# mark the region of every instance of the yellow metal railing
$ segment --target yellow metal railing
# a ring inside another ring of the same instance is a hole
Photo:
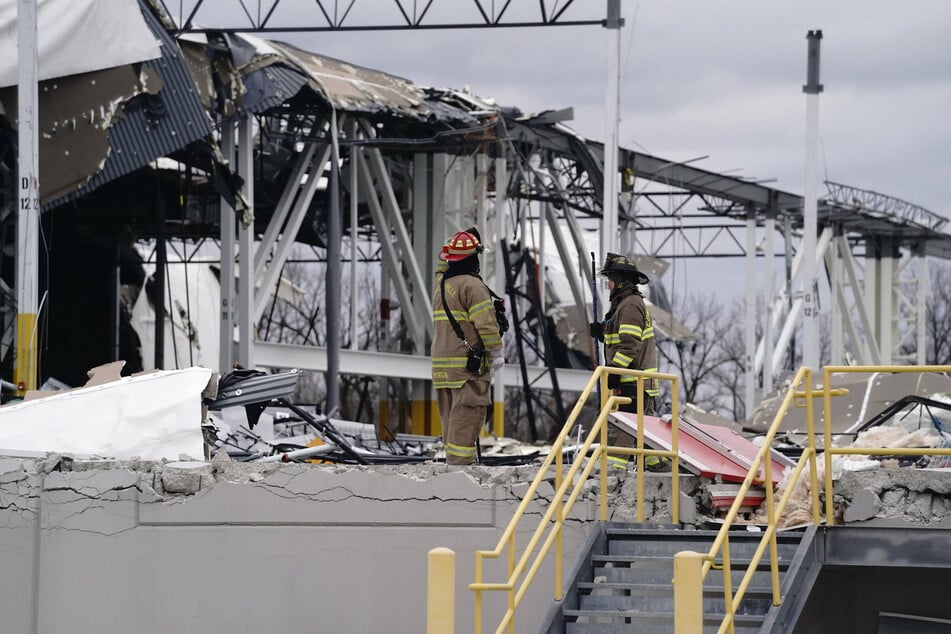
[[[803,366],[796,374],[729,511],[710,549],[705,555],[685,550],[675,556],[674,592],[677,609],[675,613],[675,633],[680,634],[699,634],[702,630],[702,582],[711,569],[718,568],[723,572],[725,618],[718,629],[719,633],[734,632],[734,618],[765,551],[769,548],[772,597],[774,605],[781,605],[777,538],[778,522],[805,467],[809,465],[812,518],[814,524],[821,524],[820,512],[814,398],[822,398],[824,410],[823,451],[824,463],[825,523],[834,524],[832,477],[832,460],[834,455],[951,455],[951,448],[838,448],[833,446],[831,424],[831,397],[847,394],[847,389],[831,389],[831,375],[837,373],[879,373],[936,372],[951,373],[951,366],[826,366],[823,370],[823,383],[818,389],[813,387],[811,371]],[[729,550],[729,532],[753,483],[763,483],[765,490],[764,508],[767,514],[767,526],[742,578],[734,592]],[[802,454],[788,479],[786,489],[776,504],[772,484],[771,445],[787,412],[794,405],[806,408],[807,442]]]
[[[909,455],[938,455],[947,456],[951,455],[951,448],[843,448],[833,447],[831,430],[829,422],[831,417],[831,402],[828,394],[824,394],[824,417],[826,422],[824,433],[824,447],[825,475],[824,484],[826,503],[826,518],[833,517],[832,472],[832,460],[835,455],[886,455],[890,456]],[[829,385],[832,374],[849,373],[951,373],[951,365],[930,365],[928,366],[824,366],[823,371],[823,385]]]
[[[644,456],[668,458],[671,462],[672,493],[671,514],[673,523],[679,522],[679,467],[677,459],[678,422],[678,378],[674,375],[600,366],[594,371],[540,469],[494,549],[477,551],[475,555],[475,580],[468,588],[475,593],[474,634],[482,633],[483,592],[494,591],[507,592],[507,609],[496,631],[514,633],[516,610],[549,552],[554,548],[554,600],[561,600],[563,596],[563,530],[564,524],[595,466],[600,464],[600,520],[607,521],[607,482],[609,454],[632,455],[637,457],[637,519],[643,521],[644,475]],[[644,383],[648,379],[670,381],[672,393],[672,446],[670,451],[645,449],[643,427]],[[630,402],[629,398],[612,395],[607,388],[607,377],[612,374],[635,377],[637,386],[636,399],[638,406],[636,448],[608,447],[608,416],[619,406]],[[516,532],[527,508],[552,467],[554,467],[554,498],[519,557],[517,551]],[[577,450],[576,457],[566,472],[563,462],[565,443],[589,399],[600,384],[599,414],[584,442]],[[507,549],[507,577],[503,582],[491,583],[483,581],[483,560],[500,558]]]

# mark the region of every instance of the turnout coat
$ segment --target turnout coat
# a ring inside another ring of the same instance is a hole
[[[450,310],[471,348],[483,348],[487,351],[501,350],[502,342],[492,296],[484,281],[477,274],[462,274],[445,278],[437,272],[433,297],[433,320],[434,332],[431,350],[432,362],[432,378],[434,388],[459,389],[469,380],[490,381],[490,372],[478,375],[466,369],[468,348],[456,334],[446,313],[446,309]],[[445,306],[443,302],[441,287],[445,280]],[[492,363],[487,353],[487,363]]]
[[[642,296],[631,287],[616,290],[611,296],[611,305],[603,323],[605,361],[607,365],[618,367],[657,372],[657,354],[651,318]],[[656,396],[660,393],[656,379],[645,380],[644,391],[647,396]],[[635,377],[624,376],[620,378],[621,387],[633,388],[637,382]]]

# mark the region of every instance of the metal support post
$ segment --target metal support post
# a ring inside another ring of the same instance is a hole
[[[771,208],[767,213],[764,235],[765,263],[764,269],[765,281],[764,294],[765,300],[764,304],[763,339],[765,343],[765,359],[772,359],[774,342],[772,321],[769,309],[773,302],[774,288],[774,270],[775,248],[774,236],[775,230],[775,211]],[[772,391],[773,385],[773,367],[771,363],[762,364],[763,374],[763,390],[764,394]]]
[[[504,142],[499,142],[498,147],[498,155],[495,160],[495,203],[494,207],[495,225],[494,275],[493,282],[494,289],[499,295],[505,296],[505,278],[502,242],[506,239],[505,226],[505,211],[507,203],[507,179],[506,148]],[[505,369],[504,367],[494,375],[493,384],[493,419],[492,423],[493,433],[498,437],[504,436],[504,377]]]
[[[620,33],[624,23],[621,14],[621,0],[607,0],[607,18],[604,25],[608,33],[607,78],[605,113],[605,134],[603,176],[603,209],[600,238],[601,259],[607,252],[617,252],[618,232],[618,162],[620,58]]]
[[[818,302],[816,296],[816,261],[815,257],[817,233],[817,186],[819,95],[823,89],[819,81],[821,31],[809,31],[807,35],[808,44],[807,61],[807,82],[803,89],[806,94],[806,142],[805,161],[806,167],[804,195],[804,223],[802,240],[804,256],[804,277],[802,310],[803,324],[803,365],[815,370],[819,368],[818,315]]]
[[[243,194],[250,207],[248,214],[239,225],[239,286],[237,295],[238,333],[238,360],[247,368],[254,368],[253,345],[255,326],[252,316],[254,300],[253,294],[255,289],[253,248],[254,236],[254,187],[253,156],[253,117],[246,116],[239,120],[238,157],[239,174],[243,180]]]
[[[831,284],[830,313],[830,357],[829,362],[834,365],[840,365],[844,363],[843,321],[848,314],[847,308],[839,301],[842,296],[842,279],[843,275],[841,261],[839,253],[841,230],[840,226],[834,229],[835,236],[831,244],[827,258]]]
[[[929,285],[929,278],[924,241],[918,243],[916,256],[918,269],[917,276],[916,329],[916,362],[919,366],[927,363],[926,349],[927,345],[926,315],[927,297]]]
[[[746,283],[745,348],[745,403],[747,412],[752,414],[756,401],[756,383],[757,379],[754,362],[756,342],[756,219],[754,210],[748,209],[746,220]]]
[[[326,269],[326,284],[325,288],[326,306],[326,341],[328,365],[325,377],[326,387],[325,413],[329,416],[338,415],[340,383],[339,371],[340,365],[340,324],[342,316],[341,287],[342,264],[341,259],[342,223],[340,197],[340,171],[339,132],[336,111],[331,109],[331,151],[329,190],[329,202],[327,228]]]
[[[358,173],[356,167],[358,147],[354,144],[349,147],[349,158],[350,222],[350,334],[350,350],[357,350],[359,337],[359,307],[361,303],[358,299],[358,262],[359,217],[358,212],[359,205],[358,190]],[[349,136],[351,141],[356,140],[358,129],[357,120],[351,120],[349,126]]]
[[[234,360],[234,342],[235,262],[236,242],[235,223],[236,211],[221,196],[219,205],[220,225],[220,273],[219,277],[220,293],[219,359],[218,369],[222,376],[231,371]],[[222,122],[220,145],[223,156],[228,165],[233,167],[235,158],[234,123],[231,119]]]
[[[22,396],[28,391],[36,389],[38,368],[37,300],[38,296],[38,235],[41,207],[39,192],[38,135],[38,71],[37,0],[17,0],[18,80],[18,150],[17,283],[17,344],[15,366],[15,381],[17,394]]]

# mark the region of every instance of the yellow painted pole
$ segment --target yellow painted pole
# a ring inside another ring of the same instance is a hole
[[[37,332],[36,327],[37,317],[36,313],[21,313],[17,314],[17,353],[15,367],[15,376],[16,392],[18,396],[23,396],[28,391],[36,389],[37,377],[36,365],[37,355]]]
[[[674,575],[673,579],[674,593],[674,628],[675,634],[701,634],[703,630],[702,597],[702,567],[705,555],[692,551],[682,551],[674,554]]]
[[[454,634],[455,566],[455,554],[453,550],[443,547],[437,547],[428,552],[428,585],[427,608],[427,634]]]
[[[493,402],[493,432],[496,437],[504,437],[504,402],[497,400]]]
[[[36,389],[38,347],[37,343],[38,285],[39,228],[41,209],[39,178],[38,59],[37,2],[21,2],[17,3],[16,41],[18,52],[16,59],[18,71],[17,111],[17,195],[13,209],[17,214],[16,290],[17,306],[16,355],[14,373],[17,396],[24,396],[27,391]]]

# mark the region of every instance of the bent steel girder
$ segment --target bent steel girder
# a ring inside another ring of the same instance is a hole
[[[917,205],[880,193],[829,181],[824,181],[828,189],[827,199],[842,205],[858,207],[872,213],[879,213],[899,220],[908,222],[937,231],[947,225],[948,219]]]
[[[385,2],[378,0],[235,0],[211,3],[201,0],[179,1],[177,11],[170,10],[166,0],[160,0],[178,33],[198,33],[210,31],[283,32],[362,31],[476,28],[575,26],[599,26],[604,23],[604,4],[571,0],[507,0],[500,2],[489,0],[472,0],[462,3],[445,0],[392,0]],[[455,14],[451,21],[437,17],[445,14],[444,8],[450,5]]]

